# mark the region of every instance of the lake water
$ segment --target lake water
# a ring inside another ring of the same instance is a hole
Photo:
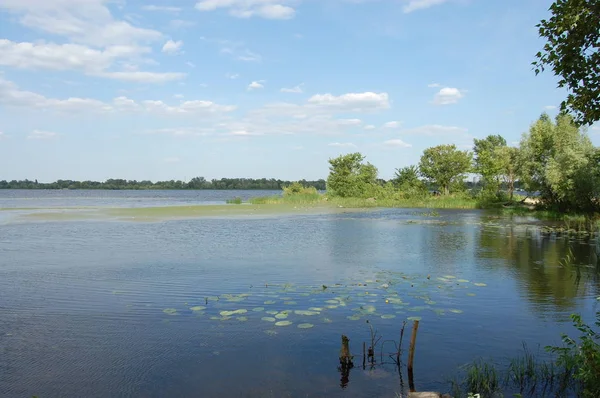
[[[568,315],[578,311],[589,321],[600,306],[600,280],[584,274],[581,280],[558,263],[571,251],[580,265],[594,262],[595,243],[542,236],[532,220],[498,218],[481,211],[440,211],[436,218],[417,209],[387,209],[356,213],[209,218],[156,222],[119,222],[113,221],[7,222],[0,226],[0,397],[173,397],[177,396],[270,397],[392,397],[401,390],[399,376],[393,363],[362,367],[362,342],[370,341],[369,322],[385,340],[398,340],[403,319],[421,317],[415,357],[416,390],[446,390],[458,367],[479,357],[492,358],[499,363],[520,352],[523,341],[533,349],[560,342],[560,332],[573,332]],[[0,208],[25,208],[61,206],[148,206],[221,202],[234,196],[264,196],[264,191],[0,191]],[[338,358],[341,333],[348,336],[356,364],[342,384]],[[394,351],[393,343],[386,342],[384,353]],[[407,349],[410,333],[408,329],[403,342]]]

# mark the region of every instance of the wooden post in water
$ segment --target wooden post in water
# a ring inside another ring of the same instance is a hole
[[[413,326],[412,334],[409,348],[408,365],[408,370],[409,386],[410,392],[415,392],[414,380],[413,375],[413,369],[414,353],[416,341],[417,333],[419,325],[419,321],[415,319]]]
[[[352,356],[351,356],[349,348],[349,340],[347,336],[343,335],[341,337],[341,347],[339,359],[340,363],[340,367],[338,368],[341,373],[341,378],[340,387],[345,388],[349,382],[349,376],[350,370],[353,366]]]
[[[363,352],[363,363],[362,361],[363,370],[365,369],[366,365],[366,344],[363,340],[362,348]]]

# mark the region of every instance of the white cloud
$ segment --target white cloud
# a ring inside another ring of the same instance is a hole
[[[193,63],[188,61],[187,63],[186,61],[186,65],[190,67],[190,68],[194,68],[197,66]]]
[[[20,90],[15,84],[0,77],[0,105],[19,107],[43,109],[68,112],[72,113],[85,111],[94,112],[126,112],[139,111],[156,114],[169,115],[213,115],[226,113],[235,110],[235,106],[217,104],[211,101],[196,100],[184,101],[177,105],[172,106],[157,100],[149,100],[138,102],[123,96],[115,98],[110,104],[98,100],[86,98],[73,98],[63,99],[49,98],[37,93]]]
[[[29,139],[42,140],[53,139],[59,136],[56,132],[45,131],[39,130],[35,130],[29,134],[27,138]]]
[[[172,96],[177,99],[181,99],[185,97],[184,96],[183,94],[176,94]]]
[[[447,2],[449,0],[408,0],[408,4],[406,4],[403,8],[404,13],[409,13],[417,10],[424,9]]]
[[[464,97],[464,95],[459,89],[455,88],[446,87],[441,89],[438,93],[435,94],[433,101],[434,105],[448,105],[457,103],[460,99]]]
[[[125,21],[115,19],[106,5],[107,0],[0,0],[0,9],[5,9],[20,16],[19,22],[23,25],[32,29],[60,36],[66,37],[75,43],[101,47],[116,45],[137,45],[144,42],[153,42],[162,38],[162,33],[155,30],[136,27]]]
[[[376,128],[376,126],[374,125],[365,125],[364,128],[366,130],[372,130]]]
[[[397,121],[391,121],[386,123],[381,127],[386,128],[396,128],[400,127],[401,123]]]
[[[262,81],[254,81],[249,84],[247,88],[249,91],[252,90],[260,89],[264,88],[264,84],[263,83],[264,81],[260,80]]]
[[[388,93],[381,93],[366,92],[362,93],[350,93],[337,96],[328,93],[320,95],[320,93],[309,98],[308,103],[315,106],[335,108],[347,111],[367,110],[365,109],[375,110],[386,109],[390,107]]]
[[[183,41],[177,41],[169,40],[163,45],[162,50],[162,52],[165,53],[172,55],[181,53],[181,49],[183,45]]]
[[[180,80],[186,77],[186,73],[179,73],[171,72],[163,73],[151,72],[134,71],[130,72],[103,72],[96,75],[99,76],[117,80],[142,83],[162,83],[176,80]]]
[[[0,140],[4,139],[8,137],[4,132],[0,131]]]
[[[184,127],[182,128],[168,128],[160,129],[145,131],[141,134],[158,134],[169,135],[177,137],[209,136],[214,134],[214,129],[210,128],[192,128]]]
[[[544,107],[544,109],[549,110],[553,110],[557,108],[557,106],[553,105],[548,105]]]
[[[303,93],[302,85],[303,87],[304,83],[303,83],[291,88],[281,88],[280,92],[291,93]]]
[[[77,44],[32,43],[26,42],[19,43],[4,39],[0,39],[0,65],[23,69],[43,69],[63,71],[70,70],[78,70],[87,75],[127,81],[152,83],[183,79],[185,74],[172,72],[162,73],[137,71],[137,65],[123,61],[128,60],[140,60],[141,55],[150,51],[149,48],[125,45],[108,46],[103,51]],[[118,61],[126,71],[120,72],[108,71]]]
[[[236,79],[240,77],[240,75],[236,73],[228,73],[224,76],[229,79]]]
[[[202,0],[197,2],[195,8],[201,11],[213,11],[219,9],[228,9],[230,15],[239,18],[244,18],[259,17],[267,19],[292,19],[295,15],[295,9],[285,4],[291,2],[288,0]]]
[[[180,162],[181,159],[178,157],[167,157],[163,159],[163,162],[168,163],[176,163]]]
[[[352,143],[348,142],[346,143],[334,142],[329,144],[328,145],[328,146],[335,147],[343,148],[347,148],[356,147],[356,145]]]
[[[429,86],[427,87],[432,88],[438,88],[442,86],[438,83],[432,83],[427,85]]]
[[[384,142],[383,145],[387,147],[402,148],[409,148],[413,145],[406,143],[400,139],[392,139]]]
[[[153,11],[168,12],[177,13],[183,10],[179,7],[165,6],[149,5],[141,6],[142,10],[149,11]]]

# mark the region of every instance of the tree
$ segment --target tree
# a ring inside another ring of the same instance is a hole
[[[330,173],[327,179],[327,191],[331,196],[348,197],[365,197],[369,195],[377,184],[377,177],[378,171],[376,167],[369,163],[363,164],[365,157],[361,154],[357,152],[339,156],[333,159],[329,159],[330,167]]]
[[[509,195],[510,200],[512,201],[514,195],[515,183],[520,173],[520,148],[504,146],[505,147],[498,147],[496,150],[501,163],[501,172],[503,180],[506,185]]]
[[[428,179],[438,185],[445,195],[449,194],[451,184],[455,183],[459,183],[463,181],[466,173],[471,169],[471,152],[458,150],[454,144],[450,145],[441,145],[426,149],[421,157],[419,167],[421,174]]]
[[[540,37],[545,38],[547,42],[541,51],[536,54],[537,59],[533,64],[536,75],[550,67],[555,75],[559,76],[558,87],[566,87],[569,92],[567,99],[561,103],[562,111],[571,111],[575,116],[576,122],[581,125],[590,124],[600,119],[600,54],[598,53],[600,36],[600,0],[557,0],[550,6],[551,18],[543,20],[537,25]]]
[[[598,208],[598,201],[600,185],[600,172],[598,152],[593,146],[587,134],[581,131],[569,114],[561,113],[556,118],[554,123],[545,113],[531,127],[529,133],[525,134],[521,141],[521,160],[522,168],[521,173],[524,184],[530,190],[538,190],[544,203],[548,206],[559,211],[593,211]]]
[[[490,135],[483,139],[474,139],[474,171],[481,174],[484,185],[487,190],[495,193],[500,189],[501,181],[501,177],[503,174],[503,166],[504,166],[501,148],[506,147],[506,141],[501,135]]]
[[[426,191],[426,186],[420,178],[420,174],[419,170],[417,166],[411,165],[400,169],[396,169],[395,175],[392,182],[405,196],[412,196],[422,194]]]

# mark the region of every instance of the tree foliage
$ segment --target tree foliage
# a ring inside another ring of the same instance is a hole
[[[536,54],[537,60],[533,62],[535,73],[538,74],[549,66],[559,78],[558,86],[567,88],[569,94],[561,105],[562,110],[572,112],[579,124],[591,124],[596,121],[600,120],[600,55],[598,51],[600,44],[600,0],[557,0],[550,6],[551,18],[542,20],[537,26],[539,35],[547,41],[542,50]]]
[[[481,175],[485,187],[488,191],[496,193],[499,190],[505,167],[505,158],[506,154],[503,150],[506,146],[506,141],[501,135],[490,135],[483,139],[474,139],[474,171]]]
[[[454,144],[450,145],[441,145],[426,149],[421,157],[419,165],[420,172],[423,176],[439,186],[440,190],[445,194],[449,194],[451,185],[464,182],[465,174],[470,171],[472,154],[470,152],[458,150]]]
[[[598,150],[593,146],[589,138],[575,123],[572,116],[563,113],[558,115],[553,122],[545,113],[531,127],[529,133],[525,134],[521,141],[521,173],[523,182],[529,190],[538,190],[545,204],[559,211],[593,211],[598,208],[598,201],[600,185],[600,174]]]
[[[404,197],[413,197],[419,195],[423,195],[427,189],[426,185],[420,178],[420,173],[418,167],[413,165],[410,165],[396,170],[395,175],[392,181],[395,187],[397,187]]]
[[[378,185],[377,177],[378,171],[376,167],[369,163],[363,163],[365,156],[357,152],[339,156],[333,159],[329,159],[330,167],[330,173],[327,180],[327,192],[332,196],[361,198],[370,196]]]

